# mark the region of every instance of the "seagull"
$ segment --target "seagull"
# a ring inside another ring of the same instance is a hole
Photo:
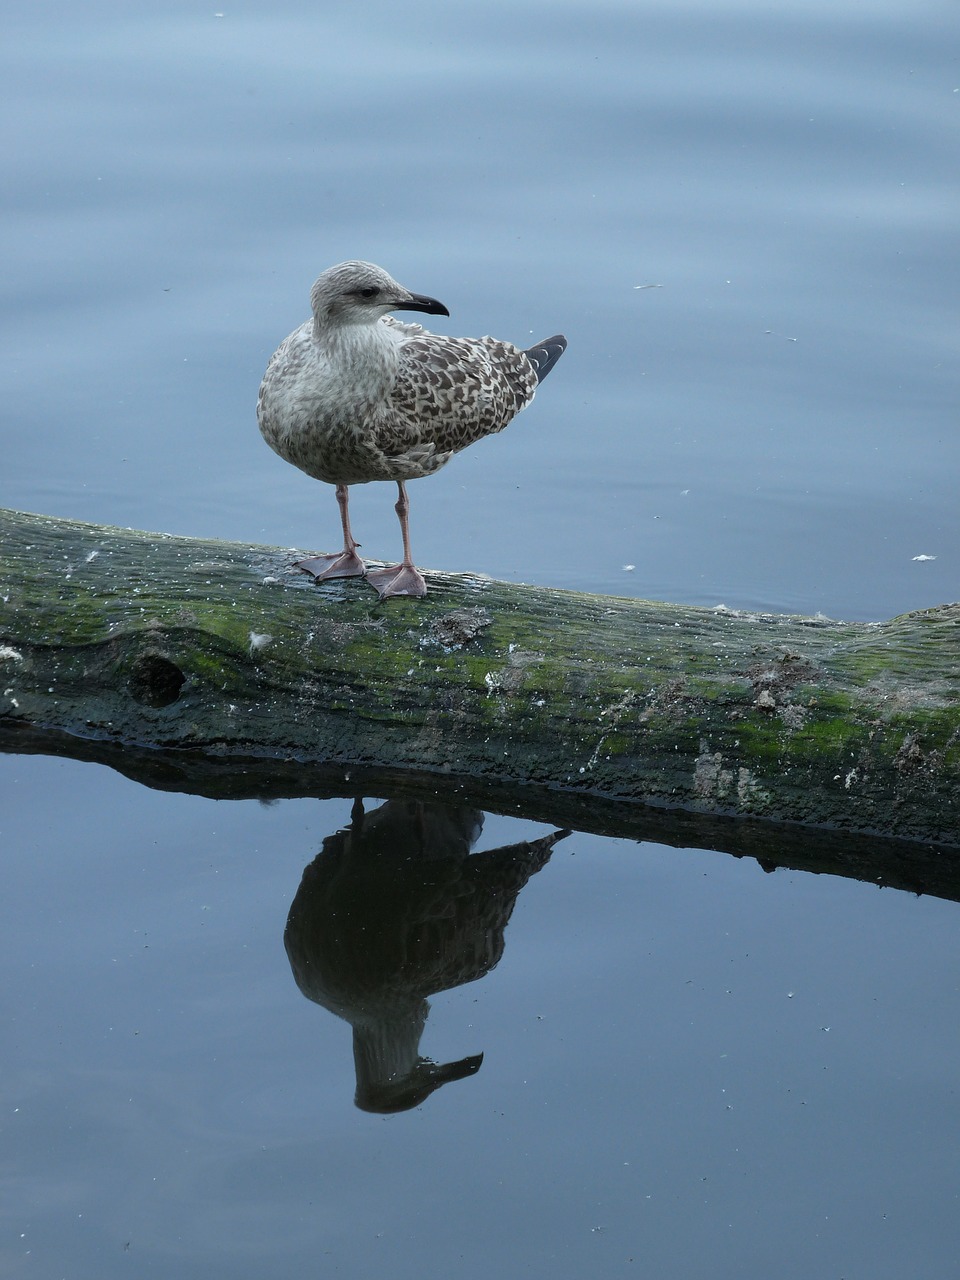
[[[391,311],[415,311],[448,317],[448,309],[434,298],[411,292],[376,264],[350,260],[323,271],[311,290],[312,317],[289,335],[270,359],[258,395],[258,423],[265,440],[277,454],[312,477],[335,486],[343,533],[343,551],[299,560],[296,565],[319,581],[364,575],[382,597],[426,595],[426,583],[412,560],[405,481],[434,474],[467,445],[501,430],[532,401],[537,387],[566,349],[566,339],[558,334],[526,350],[492,338],[454,338],[431,333],[418,324],[396,320]],[[392,480],[400,490],[395,508],[400,524],[404,557],[400,564],[369,571],[358,554],[349,519],[349,485]]]

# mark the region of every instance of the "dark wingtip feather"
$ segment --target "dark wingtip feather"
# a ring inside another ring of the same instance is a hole
[[[555,335],[542,341],[524,352],[537,373],[538,383],[542,381],[557,362],[567,346],[567,339],[562,335]]]

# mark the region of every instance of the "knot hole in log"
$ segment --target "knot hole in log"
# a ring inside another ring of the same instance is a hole
[[[177,701],[186,678],[184,674],[175,663],[157,653],[147,653],[139,656],[133,665],[128,682],[129,694],[139,703],[154,708],[166,707]]]

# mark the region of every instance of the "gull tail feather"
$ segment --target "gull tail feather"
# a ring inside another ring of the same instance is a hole
[[[567,345],[567,339],[562,335],[554,335],[527,349],[524,353],[532,364],[537,375],[538,383],[544,379],[559,359]]]

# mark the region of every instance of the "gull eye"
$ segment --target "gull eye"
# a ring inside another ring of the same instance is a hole
[[[371,299],[377,296],[380,290],[375,286],[365,286],[358,289],[359,296],[365,299]]]

